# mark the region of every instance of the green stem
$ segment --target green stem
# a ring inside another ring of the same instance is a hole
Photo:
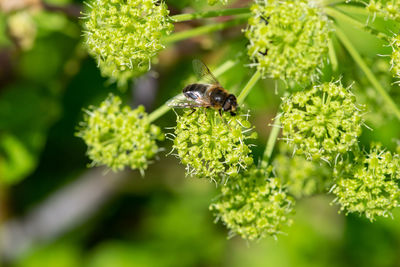
[[[344,0],[324,0],[323,3],[324,6],[330,6],[344,3],[346,1]]]
[[[237,99],[237,101],[239,105],[242,104],[242,103],[261,76],[261,74],[259,70],[257,70],[253,75],[241,92]]]
[[[184,31],[174,33],[170,35],[163,38],[163,43],[171,43],[180,41],[186,39],[205,34],[221,30],[247,22],[249,16],[248,15],[244,16],[243,15],[228,21],[201,26],[196,28]]]
[[[275,118],[275,122],[269,136],[266,146],[261,163],[261,167],[266,168],[270,162],[271,156],[281,128],[280,116],[277,115]]]
[[[332,38],[329,38],[328,43],[329,55],[330,61],[332,68],[332,69],[335,73],[338,69],[338,62]]]
[[[337,36],[354,60],[359,66],[365,74],[368,79],[377,91],[382,97],[387,106],[389,106],[394,114],[400,121],[400,111],[390,96],[385,90],[374,75],[373,73],[367,65],[363,60],[361,56],[353,45],[347,37],[342,31],[342,30],[335,26]]]
[[[148,118],[150,122],[154,122],[157,119],[162,116],[170,110],[170,107],[164,104],[149,114]]]
[[[376,29],[366,25],[363,23],[355,19],[350,16],[335,9],[328,7],[327,6],[324,10],[325,13],[333,18],[341,20],[350,24],[373,35],[380,39],[385,40],[383,41],[388,42],[390,41],[390,37],[384,33],[383,33]]]
[[[166,113],[171,109],[170,107],[164,104],[157,109],[150,113],[148,118],[150,122],[153,122],[162,116]],[[227,71],[233,67],[237,62],[233,60],[229,60],[224,63],[216,69],[215,69],[214,74],[216,77],[220,76]]]
[[[187,14],[181,14],[175,15],[170,17],[173,22],[181,22],[196,19],[208,18],[213,17],[227,16],[232,15],[236,15],[250,13],[250,8],[231,8],[233,9],[217,10],[211,11],[199,12]]]
[[[378,12],[374,14],[372,12],[368,11],[366,7],[351,5],[343,4],[345,5],[338,5],[334,7],[343,12],[345,12],[350,13],[354,15],[361,15],[366,17],[374,15],[374,16],[383,18],[384,16],[383,14]]]

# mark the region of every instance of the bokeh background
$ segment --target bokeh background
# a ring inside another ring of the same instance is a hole
[[[159,55],[158,62],[151,71],[130,84],[126,91],[121,91],[101,76],[94,60],[87,56],[82,41],[81,23],[78,19],[83,6],[82,1],[64,0],[46,0],[41,4],[35,0],[1,0],[0,20],[0,266],[37,267],[57,267],[88,266],[92,267],[171,266],[400,266],[400,210],[395,210],[393,219],[379,219],[373,223],[356,215],[338,214],[338,207],[330,205],[333,196],[319,195],[298,201],[293,226],[276,240],[272,238],[249,243],[238,237],[228,238],[228,232],[221,223],[215,223],[208,206],[217,193],[214,183],[184,176],[184,167],[172,156],[165,156],[171,148],[171,142],[167,140],[160,145],[165,148],[142,177],[138,171],[126,171],[114,173],[104,168],[88,168],[89,160],[85,155],[86,147],[83,141],[74,135],[83,114],[82,109],[99,103],[111,92],[122,97],[131,106],[144,105],[149,112],[180,92],[193,73],[191,63],[194,58],[202,58],[212,70],[230,58],[240,62],[220,77],[220,81],[230,92],[238,92],[251,76],[252,70],[247,67],[246,42],[241,31],[242,26],[180,42],[169,47]],[[373,140],[381,142],[390,149],[395,150],[400,131],[399,123],[384,112],[384,107],[378,102],[372,88],[341,47],[335,42],[345,85],[356,79],[354,88],[366,92],[361,99],[369,105],[368,123],[375,131],[364,131],[361,141],[366,144]],[[268,125],[276,112],[282,92],[274,81],[264,79],[253,89],[246,102],[251,111],[251,119],[259,135],[254,152],[256,158],[261,155],[270,130]],[[370,64],[377,75],[386,73],[389,66],[388,59],[378,56],[390,53],[391,49],[367,35],[354,30],[351,35],[361,53],[370,57]],[[171,0],[167,2],[172,14],[207,9],[205,1]],[[174,126],[175,116],[172,111],[155,122],[168,132],[168,127]],[[199,26],[201,21],[176,24],[176,31]],[[398,29],[387,21],[377,21],[382,28]],[[251,1],[235,1],[232,7],[247,6]],[[392,81],[382,74],[382,83],[391,88]],[[393,87],[392,92],[399,101],[399,87]],[[324,71],[329,78],[332,71],[328,68]]]

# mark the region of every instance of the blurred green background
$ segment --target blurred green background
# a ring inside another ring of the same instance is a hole
[[[181,42],[170,47],[161,53],[154,70],[135,81],[124,93],[101,77],[93,59],[87,56],[82,44],[79,14],[83,2],[68,0],[47,0],[45,10],[33,7],[27,9],[0,13],[0,266],[53,267],[86,266],[95,267],[172,266],[400,266],[400,210],[395,210],[394,219],[380,219],[373,223],[354,215],[338,214],[338,208],[330,205],[333,196],[321,195],[301,200],[297,204],[294,225],[276,240],[271,238],[257,242],[247,242],[237,237],[229,239],[227,230],[219,223],[215,223],[208,206],[218,193],[213,182],[184,177],[184,168],[173,156],[165,156],[171,148],[171,142],[167,140],[160,145],[165,148],[142,178],[137,171],[112,172],[102,168],[90,169],[85,155],[86,145],[74,135],[84,107],[100,103],[111,92],[119,95],[130,105],[144,104],[149,112],[179,92],[192,75],[191,62],[193,58],[202,58],[213,69],[229,59],[237,59],[240,63],[219,78],[221,83],[232,92],[239,92],[253,72],[247,68],[246,44],[239,27]],[[379,141],[393,151],[396,147],[395,137],[400,137],[400,126],[397,120],[387,115],[371,87],[357,68],[353,68],[351,61],[342,48],[336,43],[344,84],[349,84],[356,78],[355,89],[363,92],[360,97],[371,111],[367,116],[367,123],[374,131],[364,131],[361,142]],[[277,109],[282,90],[275,94],[276,81],[267,80],[258,83],[247,99],[247,105],[251,110],[251,119],[260,135],[254,152],[255,158],[261,154],[270,130],[269,124]],[[375,54],[390,54],[390,48],[364,34],[354,31],[352,35],[361,53],[371,58],[370,64],[376,73],[387,74],[388,60]],[[181,13],[192,1],[167,1],[172,13]],[[171,112],[155,122],[164,128],[174,126],[176,116]],[[381,82],[391,88],[391,81],[383,74]],[[197,1],[192,5],[199,10],[205,8],[203,3]],[[387,30],[397,28],[383,21],[381,26]],[[399,88],[393,87],[393,95],[399,100]],[[246,6],[250,1],[238,1],[236,6]],[[327,78],[333,74],[328,67],[325,71]],[[175,25],[178,30],[189,26]]]

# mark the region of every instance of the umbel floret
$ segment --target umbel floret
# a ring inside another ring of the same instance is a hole
[[[284,227],[292,224],[292,220],[290,217],[294,205],[294,201],[286,192],[280,183],[281,179],[271,176],[270,170],[256,168],[254,165],[250,169],[238,176],[229,180],[225,185],[220,187],[221,193],[219,197],[210,206],[210,210],[213,211],[217,219],[221,221],[231,231],[231,235],[240,235],[243,239],[255,240],[270,236],[275,236],[282,233]]]
[[[359,152],[352,160],[340,162],[335,169],[335,184],[331,190],[336,197],[333,202],[341,205],[340,210],[349,213],[358,213],[366,216],[369,220],[374,221],[377,216],[388,217],[392,209],[400,206],[399,204],[400,190],[399,186],[400,176],[400,158],[398,154],[394,154],[389,151],[386,151],[379,146],[373,146],[368,154]]]
[[[253,159],[250,153],[251,151],[246,141],[257,137],[256,133],[251,131],[253,128],[247,119],[247,115],[239,112],[235,117],[225,112],[221,117],[217,111],[208,109],[193,111],[189,110],[185,111],[183,115],[177,115],[177,124],[175,128],[173,148],[176,152],[177,157],[187,166],[187,174],[201,178],[208,178],[215,181],[219,184],[223,178],[237,176],[240,170],[242,170],[253,164]]]
[[[400,35],[396,35],[392,38],[391,43],[392,49],[393,51],[391,57],[391,65],[392,71],[395,77],[400,78]]]
[[[374,19],[377,14],[379,14],[385,17],[385,19],[390,19],[398,21],[400,21],[400,3],[399,1],[387,0],[372,0],[366,4],[366,8],[373,16]]]
[[[357,144],[357,140],[361,133],[363,107],[356,104],[356,98],[348,89],[343,87],[339,82],[334,83],[326,83],[314,86],[307,90],[298,92],[290,96],[283,99],[282,109],[283,113],[281,119],[283,130],[282,132],[285,140],[294,147],[296,153],[303,154],[310,159],[322,159],[326,161],[331,161],[341,154],[351,150],[353,146]]]
[[[114,171],[119,171],[127,167],[140,170],[142,174],[147,169],[150,159],[154,157],[159,150],[155,140],[162,140],[164,136],[161,132],[160,128],[150,123],[148,116],[142,105],[133,110],[128,106],[121,107],[121,98],[111,95],[106,99],[97,107],[93,106],[86,110],[83,122],[80,123],[80,128],[77,135],[84,140],[88,147],[87,154],[92,161],[92,166],[106,165]]]
[[[323,64],[326,55],[328,51],[328,44],[330,29],[327,17],[321,12],[320,8],[314,5],[312,1],[300,0],[274,0],[270,1],[258,0],[251,8],[253,16],[249,20],[245,36],[249,39],[248,54],[253,63],[263,76],[283,80],[290,84],[308,85],[319,77],[319,69]]]
[[[112,81],[116,81],[121,85],[125,85],[128,80],[150,69],[152,58],[165,47],[161,42],[161,37],[171,32],[173,27],[168,16],[169,12],[164,1],[146,0],[93,0],[87,3],[90,9],[84,16],[84,35],[88,51],[96,60],[103,76],[109,77]]]

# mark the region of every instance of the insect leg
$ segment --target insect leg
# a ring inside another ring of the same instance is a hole
[[[189,114],[187,115],[189,116],[193,114],[196,110],[196,109],[192,107],[191,110],[192,108],[192,112]]]

